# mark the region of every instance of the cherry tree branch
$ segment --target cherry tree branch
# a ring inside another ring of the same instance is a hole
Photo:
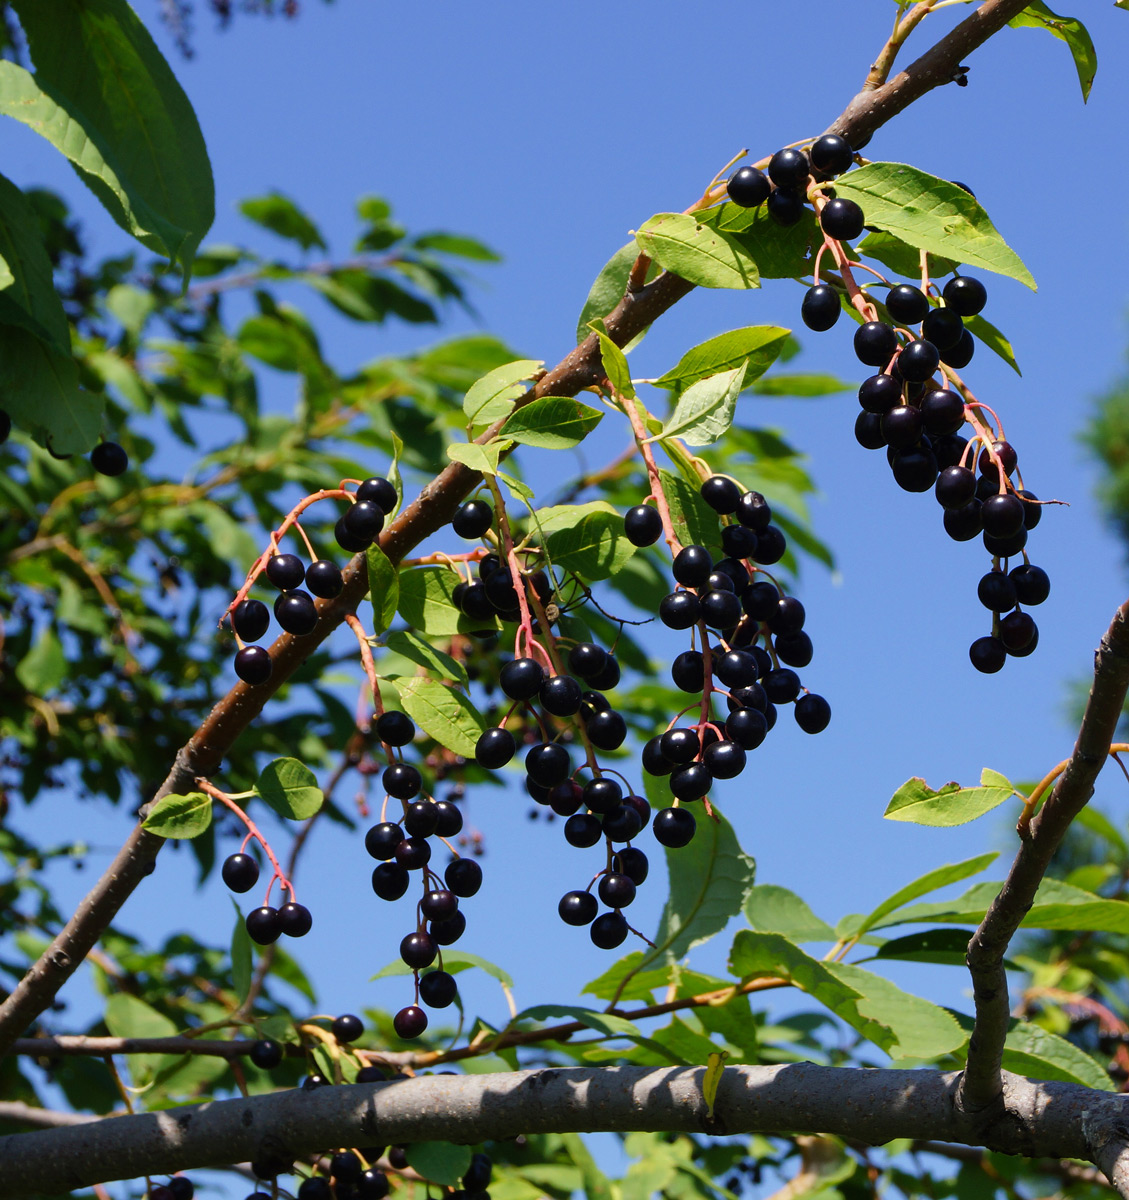
[[[1107,759],[1129,686],[1129,600],[1119,608],[1096,653],[1093,683],[1073,754],[1044,805],[1023,832],[1021,844],[1004,883],[968,946],[967,960],[973,984],[975,1018],[966,1067],[957,1102],[966,1112],[982,1114],[984,1120],[994,1121],[1003,1103],[1001,1064],[1010,1011],[1004,957],[1012,937],[1031,906],[1038,887],[1068,827],[1092,796],[1096,779]]]
[[[74,1190],[104,1181],[272,1158],[294,1159],[340,1146],[445,1141],[466,1144],[544,1132],[677,1131],[723,1135],[778,1132],[831,1134],[874,1145],[905,1138],[983,1145],[996,1151],[1040,1157],[1089,1158],[1094,1130],[1120,1127],[1125,1098],[1077,1085],[1006,1076],[1007,1118],[982,1137],[973,1130],[974,1121],[953,1104],[960,1075],[926,1070],[874,1070],[791,1064],[726,1068],[722,1074],[711,1119],[702,1090],[705,1068],[614,1067],[553,1069],[467,1076],[424,1076],[386,1083],[301,1089],[108,1119],[75,1127],[0,1137],[0,1197]]]
[[[144,877],[150,873],[164,840],[138,826],[65,926],[0,1007],[0,1054],[47,1008]],[[237,738],[290,676],[361,602],[368,588],[364,558],[358,555],[344,569],[344,591],[334,600],[320,603],[318,628],[306,637],[284,634],[271,646],[272,679],[256,688],[237,683],[178,753],[173,767],[154,797],[191,790],[195,777],[212,775]],[[1024,8],[1027,0],[988,0],[921,57],[880,88],[859,92],[831,127],[855,146],[930,89],[948,82],[956,65]],[[481,475],[455,462],[436,477],[381,534],[380,547],[393,564],[449,522],[461,501],[481,482]],[[627,292],[605,322],[610,337],[621,347],[694,289],[692,284],[667,271],[646,286]],[[591,335],[571,351],[522,398],[522,405],[543,396],[573,396],[604,378],[598,337]],[[482,442],[497,434],[498,424],[477,439]]]

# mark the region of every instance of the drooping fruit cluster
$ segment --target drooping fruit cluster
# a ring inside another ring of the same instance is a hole
[[[296,901],[291,883],[283,878],[280,869],[272,856],[274,869],[263,905],[247,913],[244,919],[248,934],[253,941],[260,945],[274,944],[281,936],[304,937],[312,927],[312,916],[308,908]],[[235,893],[247,893],[259,881],[260,869],[256,859],[245,852],[246,844],[253,835],[249,833],[242,850],[228,856],[222,865],[221,876],[225,884]],[[270,895],[276,878],[280,880],[289,897],[288,901],[276,908],[270,904]]]
[[[745,167],[730,179],[729,198],[739,204],[760,203],[773,200],[782,189],[791,189],[791,198],[776,203],[776,209],[791,211],[809,194],[818,213],[825,244],[816,260],[814,284],[805,293],[800,312],[806,327],[820,332],[834,327],[846,303],[863,318],[852,339],[856,356],[864,365],[879,369],[859,389],[860,412],[855,423],[855,438],[865,449],[885,449],[894,479],[902,489],[918,493],[934,488],[949,536],[962,542],[980,536],[993,561],[978,590],[981,601],[993,613],[991,634],[976,640],[969,651],[973,665],[982,672],[999,671],[1008,657],[1032,654],[1038,642],[1038,627],[1022,606],[1040,604],[1050,592],[1046,573],[1029,562],[1025,545],[1042,512],[1036,496],[1024,488],[1016,469],[1016,456],[993,413],[977,400],[956,373],[971,362],[977,343],[965,320],[979,316],[987,301],[987,290],[978,279],[957,273],[939,289],[923,274],[922,287],[880,279],[888,289],[882,309],[855,283],[847,243],[863,233],[865,218],[860,206],[818,185],[849,168],[854,153],[843,139],[828,134],[814,143],[808,156],[797,150],[780,150],[769,163],[769,176],[776,187],[768,196],[768,181],[759,184]],[[828,249],[840,273],[835,285],[819,281],[819,260]],[[1009,570],[1008,560],[1020,555],[1023,562]]]

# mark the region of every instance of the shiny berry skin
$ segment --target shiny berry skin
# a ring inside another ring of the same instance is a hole
[[[799,698],[794,707],[794,715],[797,723],[803,731],[813,735],[823,731],[830,722],[831,714],[830,706],[824,697],[810,693]]]
[[[708,551],[703,546],[691,545],[683,548],[673,560],[672,573],[676,581],[687,587],[699,587],[706,583],[712,570],[712,559]]]
[[[968,541],[982,533],[982,523],[980,515],[981,502],[975,499],[958,509],[951,509],[944,513],[944,528],[951,539],[958,541]]]
[[[757,549],[753,556],[753,561],[758,563],[763,567],[770,567],[774,563],[778,562],[784,557],[784,553],[788,548],[788,540],[780,530],[774,525],[766,525],[757,536]],[[719,624],[718,629],[725,628]]]
[[[599,910],[597,899],[587,891],[575,890],[565,894],[561,899],[558,905],[558,914],[565,923],[576,927],[588,925],[594,920]]]
[[[966,328],[954,347],[940,352],[941,361],[957,370],[961,370],[971,362],[975,352],[975,340],[970,332]]]
[[[278,908],[278,916],[281,932],[287,936],[294,937],[301,937],[306,935],[312,927],[312,915],[304,905],[292,901]]]
[[[421,1000],[430,1008],[444,1008],[453,1003],[457,995],[457,985],[453,976],[443,970],[435,970],[421,976],[419,983]]]
[[[902,284],[891,287],[886,298],[886,308],[892,318],[900,324],[907,325],[919,324],[930,310],[930,305],[925,295],[917,288],[907,284]]]
[[[374,892],[381,899],[391,902],[400,898],[406,893],[410,881],[407,870],[398,863],[389,861],[380,863],[372,872],[371,885]]]
[[[124,473],[129,465],[127,452],[118,444],[113,442],[101,442],[90,452],[90,461],[93,468],[97,473],[110,477],[115,477]]]
[[[743,494],[740,499],[735,514],[739,522],[759,533],[764,531],[770,524],[772,516],[771,508],[765,500],[764,496],[757,492],[751,491]]]
[[[582,789],[582,804],[596,814],[603,815],[617,807],[622,802],[622,788],[616,780],[608,776],[602,776],[589,781]]]
[[[305,572],[301,558],[292,554],[275,554],[267,562],[265,572],[269,581],[282,592],[291,591],[300,587],[304,580]]]
[[[468,858],[459,858],[448,864],[444,874],[444,880],[448,888],[459,898],[468,898],[474,896],[482,885],[482,871],[478,863]]]
[[[458,911],[458,900],[454,893],[446,889],[434,889],[424,894],[420,902],[420,911],[427,920],[435,922],[447,921],[453,918]]]
[[[989,610],[998,613],[1002,613],[1014,608],[1017,601],[1016,587],[1010,576],[998,571],[991,571],[984,575],[979,582],[977,592],[980,602]]]
[[[932,447],[940,469],[961,464],[964,452],[968,443],[968,439],[956,433],[939,435],[931,433]]]
[[[396,487],[385,477],[372,477],[359,484],[355,496],[356,500],[373,502],[379,506],[385,514],[391,513],[395,508],[397,503]]]
[[[1000,538],[1009,538],[1024,528],[1025,505],[1019,497],[1011,493],[995,493],[984,500],[981,512],[984,531],[993,537]]]
[[[396,863],[410,871],[421,869],[430,861],[432,851],[429,843],[426,839],[407,837],[397,845],[394,856]]]
[[[452,528],[457,535],[467,540],[479,539],[493,526],[494,514],[492,507],[483,501],[472,500],[461,505],[452,519]]]
[[[697,730],[689,728],[673,728],[660,735],[659,741],[661,754],[670,763],[676,765],[687,765],[695,761],[700,751],[701,745]]]
[[[343,579],[339,567],[331,560],[321,559],[314,562],[306,569],[304,578],[306,586],[313,595],[325,599],[332,599],[339,595],[343,589]]]
[[[831,329],[837,322],[842,311],[838,292],[832,287],[820,284],[809,288],[804,296],[801,307],[801,317],[805,325],[814,331],[821,332]]]
[[[814,650],[812,642],[807,632],[801,631],[780,634],[775,637],[774,643],[778,659],[783,663],[792,667],[806,667],[812,660]]]
[[[258,686],[268,681],[272,673],[273,665],[269,652],[261,646],[245,646],[236,653],[233,664],[236,675],[241,681],[249,686]]]
[[[865,220],[863,209],[853,201],[839,196],[828,201],[820,213],[820,222],[822,230],[831,238],[842,241],[856,239],[863,231]]]
[[[387,1175],[378,1169],[370,1168],[362,1173],[355,1186],[355,1195],[358,1200],[383,1200],[390,1194],[390,1185]],[[379,1157],[374,1154],[366,1155],[372,1161]],[[360,1071],[357,1077],[357,1082],[361,1082]]]
[[[958,313],[949,308],[933,308],[924,316],[921,335],[935,345],[942,356],[954,350],[965,333],[963,322]]]
[[[483,583],[479,582],[470,585],[460,596],[456,598],[456,602],[463,613],[473,620],[482,621],[492,621],[496,611],[490,601]]]
[[[430,837],[436,830],[439,815],[437,805],[429,800],[417,800],[408,805],[404,817],[404,828],[408,835],[412,837],[423,838]]]
[[[724,724],[727,738],[746,750],[756,749],[763,741],[768,731],[768,725],[765,714],[753,708],[740,708],[731,713]]]
[[[365,838],[365,847],[370,856],[381,861],[391,860],[394,856],[396,847],[404,838],[404,834],[399,825],[389,822],[382,822],[371,827],[367,832]]]
[[[881,429],[886,444],[899,449],[913,445],[920,439],[922,428],[920,412],[912,406],[901,404],[892,408],[883,415]]]
[[[671,676],[674,683],[680,690],[692,693],[702,692],[704,684],[704,666],[703,657],[700,651],[687,650],[676,656],[671,667]]]
[[[582,690],[578,682],[570,676],[562,675],[549,677],[543,682],[539,691],[539,699],[542,706],[551,714],[562,717],[575,715],[580,709]]]
[[[771,158],[768,167],[768,175],[777,188],[793,188],[800,187],[806,183],[810,172],[810,164],[807,156],[803,151],[792,148],[778,150]]]
[[[611,707],[610,701],[598,691],[589,690],[582,693],[579,717],[585,726],[594,714],[609,711]]]
[[[589,676],[586,681],[591,687],[600,691],[605,691],[613,689],[619,684],[621,677],[621,670],[618,662],[613,655],[608,653],[604,667],[596,674]]]
[[[331,1173],[337,1185],[355,1182],[360,1176],[362,1169],[361,1160],[351,1151],[344,1151],[332,1155],[330,1162]]]
[[[264,602],[254,599],[245,599],[237,606],[232,615],[232,623],[235,633],[245,642],[256,642],[268,631],[270,620],[270,613]]]
[[[740,502],[742,494],[740,487],[733,479],[720,475],[713,475],[703,481],[700,487],[700,495],[713,510],[721,515],[728,515],[735,512]]]
[[[599,818],[593,815],[584,813],[576,813],[565,822],[564,833],[566,841],[572,846],[579,848],[587,848],[596,844],[602,836],[602,824]]]
[[[646,505],[638,505],[628,510],[624,516],[624,530],[629,541],[638,548],[653,545],[662,535],[663,529],[661,516],[656,508]]]
[[[746,763],[745,749],[733,742],[721,741],[708,746],[703,753],[703,761],[712,776],[716,779],[734,779],[744,770]]]
[[[1011,444],[1005,441],[997,440],[992,443],[992,448],[1003,468],[1005,474],[1009,476],[1015,471],[1017,464],[1017,455]],[[978,467],[982,476],[995,482],[998,486],[999,472],[987,448],[983,448],[980,453],[978,460]]]
[[[551,810],[558,815],[567,817],[573,815],[581,807],[583,790],[579,784],[571,780],[567,780],[548,789],[546,801]]]
[[[605,751],[613,751],[622,745],[627,735],[627,728],[623,715],[613,710],[595,713],[587,722],[586,731],[589,739],[596,748]]]
[[[689,591],[676,591],[665,597],[660,603],[658,611],[659,618],[666,627],[677,630],[688,629],[701,618],[699,598]]]
[[[275,618],[284,631],[296,636],[308,635],[316,626],[318,617],[316,607],[312,598],[307,592],[300,590],[282,592],[276,599],[273,607]]]
[[[945,304],[963,317],[976,315],[982,311],[987,301],[986,288],[980,280],[966,276],[957,276],[945,284],[942,294]]]
[[[488,769],[499,769],[509,763],[516,753],[516,742],[514,736],[506,729],[499,727],[485,730],[479,737],[476,744],[475,755],[476,763]]]
[[[675,768],[670,777],[671,791],[677,799],[687,802],[697,800],[705,796],[709,791],[713,781],[712,776],[708,768],[702,762]]]
[[[939,362],[939,353],[935,345],[927,340],[919,339],[908,343],[900,353],[897,362],[898,368],[904,379],[910,382],[922,382],[929,379],[937,369]]]
[[[532,746],[526,754],[525,767],[528,776],[536,783],[546,788],[550,788],[559,783],[563,782],[570,776],[572,769],[571,758],[566,747],[558,743],[542,743]]]
[[[735,711],[740,708],[753,708],[763,713],[766,709],[768,703],[767,696],[760,684],[752,684],[745,687],[732,691],[727,701],[729,711]]]
[[[500,685],[507,698],[520,701],[532,699],[538,693],[545,678],[545,671],[539,662],[531,658],[519,658],[506,663],[500,670]]]
[[[434,960],[438,952],[436,944],[428,934],[416,932],[405,936],[400,943],[400,957],[407,966],[418,970],[430,965]]]
[[[929,434],[953,434],[964,424],[965,417],[963,400],[959,393],[951,389],[944,388],[929,390],[922,398],[920,404],[923,425]]]
[[[252,940],[261,945],[268,945],[278,940],[282,933],[278,912],[275,908],[268,906],[263,906],[249,912],[245,919],[245,926],[248,934]]]
[[[727,630],[737,625],[741,616],[741,602],[733,592],[714,590],[701,595],[699,603],[702,621],[709,627],[718,630]],[[757,562],[762,560],[758,557]]]
[[[1021,552],[1026,544],[1028,536],[1027,530],[1021,526],[1018,532],[1006,538],[996,538],[986,532],[981,536],[986,550],[994,557],[1009,558]]]
[[[999,637],[1008,653],[1023,650],[1031,641],[1037,633],[1036,624],[1029,614],[1015,610],[1001,619],[999,629]]]
[[[733,203],[746,208],[755,208],[766,201],[770,193],[770,184],[763,172],[754,167],[746,165],[734,172],[727,184],[727,195]]]
[[[193,1200],[195,1193],[194,1185],[188,1177],[181,1175],[171,1177],[168,1184],[168,1189],[174,1200]]]
[[[387,793],[396,799],[409,800],[418,795],[422,787],[422,778],[418,768],[410,764],[397,763],[383,770],[381,778],[382,785]]]
[[[872,450],[880,449],[886,445],[881,428],[882,417],[878,414],[866,411],[859,413],[856,419],[854,429],[855,440],[865,449]]]
[[[653,776],[664,776],[670,774],[673,765],[666,759],[661,750],[661,735],[653,737],[644,745],[641,755],[641,765],[646,773]]]
[[[405,713],[395,710],[391,710],[383,713],[376,719],[375,728],[377,735],[382,742],[394,747],[401,747],[410,743],[414,738],[416,731],[414,723]]]
[[[726,555],[737,560],[749,559],[755,554],[758,544],[758,534],[746,526],[739,524],[723,526],[721,533],[722,546]],[[712,586],[712,576],[707,582]],[[725,590],[733,590],[731,586]]]
[[[757,680],[758,668],[755,659],[745,651],[738,650],[724,653],[715,652],[713,660],[714,673],[727,689],[739,688],[753,683]]]
[[[631,878],[637,887],[642,885],[648,877],[649,865],[646,855],[639,849],[632,847],[626,847],[617,851],[613,858],[613,866],[616,871]]]
[[[1021,489],[1016,492],[1023,502],[1024,514],[1024,527],[1030,531],[1038,525],[1042,514],[1042,506],[1037,501],[1038,497],[1028,490]]]
[[[0,410],[0,444],[5,443],[10,435],[12,426],[9,414],[5,410]]]
[[[346,530],[356,538],[373,541],[384,526],[384,511],[372,501],[361,501],[354,502],[341,517]]]
[[[631,904],[636,894],[636,885],[628,876],[613,873],[602,876],[598,887],[599,899],[610,908],[620,909]]]
[[[643,828],[643,821],[636,810],[630,805],[624,803],[618,805],[604,816],[602,823],[602,832],[613,842],[627,842],[638,836]]]
[[[586,681],[592,679],[602,671],[607,662],[607,651],[593,643],[579,643],[570,650],[567,663],[570,673]]]
[[[761,681],[769,701],[777,704],[790,702],[796,698],[800,690],[800,681],[795,672],[787,668],[777,668],[766,673]]]
[[[804,195],[801,191],[783,188],[777,188],[770,196],[767,202],[766,209],[770,217],[779,225],[789,227],[799,222],[805,215]]]
[[[855,332],[853,342],[856,357],[865,365],[884,367],[889,363],[898,347],[898,340],[893,328],[882,322],[875,321],[862,324]]]
[[[1040,604],[1046,600],[1050,591],[1050,581],[1048,575],[1040,568],[1031,564],[1022,564],[1012,569],[1008,574],[1015,587],[1017,599],[1020,603],[1033,606]]]
[[[399,1010],[393,1018],[393,1025],[397,1036],[404,1040],[412,1040],[419,1037],[426,1030],[428,1021],[426,1013],[419,1006],[412,1005]]]
[[[902,404],[902,386],[889,374],[876,374],[863,381],[858,392],[859,403],[866,412],[882,415],[897,405]]]
[[[841,174],[850,168],[853,158],[853,151],[847,140],[836,134],[824,134],[814,142],[809,152],[811,164],[821,175],[828,176]]]
[[[336,523],[334,529],[334,536],[337,543],[342,549],[350,553],[364,552],[372,543],[373,539],[360,537],[352,533],[346,525],[344,515]]]
[[[363,1023],[356,1015],[346,1013],[335,1018],[332,1024],[332,1032],[337,1041],[344,1044],[348,1044],[357,1040],[363,1033]]]
[[[696,823],[692,814],[685,809],[677,808],[669,808],[660,811],[655,817],[652,828],[656,839],[661,845],[670,848],[679,848],[688,844],[696,834]]]
[[[463,815],[457,806],[449,801],[436,801],[433,806],[437,815],[435,830],[436,835],[443,838],[451,838],[460,833],[463,827]]]
[[[986,674],[998,672],[1003,666],[1007,656],[1006,650],[1003,643],[997,638],[990,636],[985,636],[974,641],[969,650],[969,657],[975,669]]]
[[[264,1070],[270,1070],[276,1067],[282,1062],[283,1056],[282,1046],[273,1040],[263,1039],[257,1041],[253,1044],[249,1053],[249,1060],[257,1067]]]
[[[626,939],[628,928],[626,921],[618,910],[612,910],[597,917],[590,927],[590,937],[594,945],[602,949],[613,949],[619,946]]]
[[[931,450],[921,446],[912,446],[897,452],[891,464],[893,476],[899,487],[910,492],[924,492],[934,487],[938,474],[938,464]]]

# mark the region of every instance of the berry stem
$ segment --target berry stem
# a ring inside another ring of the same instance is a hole
[[[514,543],[503,496],[495,476],[487,474],[485,481],[492,494],[502,536],[502,546],[512,583],[517,596],[521,620],[515,636],[514,650],[515,658],[522,657],[523,642],[526,655],[531,657],[534,650],[538,651],[546,663],[551,665],[552,661],[545,649],[535,637],[525,584],[525,580],[514,547]]]
[[[345,621],[356,637],[359,645],[362,664],[369,683],[373,699],[373,705],[376,715],[380,716],[384,712],[378,678],[373,657],[372,650],[362,624],[355,614],[346,614]]]
[[[268,882],[264,905],[268,905],[275,878],[279,880],[280,888],[288,892],[292,903],[296,898],[294,888],[266,839],[254,822],[230,795],[217,788],[204,777],[197,777],[194,782],[199,789],[228,808],[246,827],[249,835],[258,841],[272,866],[273,874]]]
[[[830,250],[835,259],[841,277],[852,303],[868,323],[878,320],[877,309],[869,300],[855,279],[852,268],[856,264],[852,263],[839,241],[824,235],[824,247]],[[828,198],[817,192],[812,197],[812,202],[816,212],[817,220]]]
[[[675,533],[669,506],[663,490],[661,480],[644,424],[638,410],[636,402],[627,400],[613,391],[614,397],[631,424],[636,444],[645,463],[651,488],[650,496],[654,499],[662,521],[665,539],[673,557],[683,548]]]

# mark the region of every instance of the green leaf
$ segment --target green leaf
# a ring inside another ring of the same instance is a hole
[[[478,738],[485,730],[485,722],[476,708],[462,692],[431,680],[414,677],[398,680],[396,684],[404,710],[426,733],[448,749],[458,754],[473,757]]]
[[[463,577],[446,567],[427,566],[403,570],[399,574],[399,594],[398,611],[403,620],[419,633],[428,636],[447,636],[476,629],[495,627],[497,623],[489,621],[472,621],[463,614],[453,600],[453,591]]]
[[[17,426],[44,439],[45,443],[58,454],[86,453],[96,443],[100,434],[104,397],[78,388],[78,375],[74,359],[55,351],[24,329],[8,324],[0,324],[0,390],[5,410]]]
[[[770,325],[747,327],[730,331],[710,339],[688,350],[675,366],[654,381],[656,386],[681,390],[694,383],[746,364],[744,383],[746,387],[761,376],[776,360],[786,343],[790,330]]]
[[[576,1006],[549,1004],[542,1004],[522,1011],[514,1018],[514,1022],[523,1020],[546,1021],[553,1019],[575,1020],[608,1037],[627,1035],[639,1035],[640,1031],[632,1022],[620,1017]]]
[[[537,515],[545,549],[554,565],[563,570],[575,573],[586,583],[605,579],[616,573],[631,557],[636,549],[625,536],[622,515],[607,501],[593,501],[585,504],[554,506],[539,511]]]
[[[920,280],[920,249],[915,245],[910,245],[894,234],[877,229],[857,244],[856,250],[860,256],[876,259],[896,274],[907,278]],[[959,266],[958,261],[930,253],[928,260],[930,275],[934,277],[950,274]]]
[[[1007,23],[1014,28],[1028,27],[1045,29],[1067,45],[1072,55],[1078,76],[1084,102],[1088,100],[1097,69],[1096,51],[1092,40],[1085,26],[1076,19],[1059,16],[1038,0],[1034,0],[1020,13]]]
[[[591,994],[602,1000],[610,1000],[618,996],[619,1001],[640,1000],[650,1004],[653,1000],[653,991],[668,984],[671,977],[671,968],[667,966],[657,969],[641,971],[643,951],[632,951],[582,988],[582,994]]]
[[[436,232],[415,237],[414,244],[417,249],[430,250],[453,255],[474,261],[489,262],[501,262],[500,256],[482,242],[467,236],[442,232]]]
[[[682,477],[664,469],[660,469],[659,473],[664,493],[667,499],[675,534],[682,545],[696,544],[711,547],[720,546],[720,533],[717,515],[702,498],[698,489],[689,485]]]
[[[514,980],[505,970],[493,963],[469,952],[445,950],[443,954],[443,969],[453,975],[472,968],[478,968],[497,980],[508,991],[514,987]],[[383,978],[412,974],[412,970],[398,958],[370,977],[370,982]]]
[[[67,675],[67,664],[62,646],[58,638],[50,627],[45,627],[27,653],[15,668],[16,677],[27,691],[40,698],[56,690]]]
[[[472,1149],[468,1146],[442,1142],[422,1142],[409,1144],[405,1149],[408,1165],[426,1179],[441,1185],[457,1186],[471,1164]]]
[[[387,635],[385,643],[389,649],[430,672],[438,679],[451,680],[463,686],[467,686],[468,678],[465,666],[449,655],[437,649],[429,642],[410,631],[395,631]]]
[[[47,6],[38,0],[13,0],[36,70],[34,77],[6,62],[0,68],[0,109],[29,125],[65,154],[117,223],[153,250],[183,264],[187,278],[196,248],[214,219],[214,188],[210,162],[194,110],[155,43],[126,0],[60,0]]]
[[[576,335],[578,344],[582,343],[592,332],[591,323],[610,314],[624,295],[631,269],[639,253],[639,247],[633,240],[616,252],[600,272],[590,289],[578,321]],[[646,282],[650,282],[660,269],[655,263],[648,268]]]
[[[463,404],[463,410],[471,426],[485,426],[507,416],[513,407],[513,400],[525,393],[526,387],[522,381],[527,380],[543,366],[543,360],[516,360],[495,368],[474,383],[467,392]]]
[[[913,961],[958,966],[965,966],[968,945],[973,934],[973,930],[943,927],[924,931],[889,940],[877,949],[874,958],[881,960]]]
[[[327,244],[314,222],[289,198],[273,190],[265,196],[246,199],[238,205],[239,211],[256,223],[282,237],[296,242],[306,251],[313,245],[326,250]]]
[[[697,213],[698,219],[735,239],[738,245],[755,261],[761,278],[798,278],[811,271],[813,248],[822,244],[822,234],[813,212],[806,210],[802,218],[795,225],[783,227],[767,214],[766,206],[749,209],[727,202],[717,207]]]
[[[981,787],[963,788],[955,782],[947,784],[937,791],[931,790],[922,778],[914,777],[901,786],[893,796],[883,815],[887,819],[937,827],[950,827],[967,823],[996,808],[1015,794],[1013,785],[1003,777],[986,769],[982,774]]]
[[[1005,1037],[1003,1060],[1003,1069],[1019,1074],[1043,1079],[1074,1083],[1106,1092],[1117,1090],[1106,1071],[1091,1057],[1071,1042],[1033,1023],[1016,1020]]]
[[[0,175],[0,315],[0,322],[21,327],[60,355],[70,357],[71,337],[66,314],[54,285],[52,264],[44,244],[38,217],[22,191],[4,176]]]
[[[396,614],[400,598],[400,574],[378,545],[374,544],[367,549],[366,554],[370,598],[374,617],[374,632],[378,635],[388,628]]]
[[[464,443],[455,443],[447,447],[447,455],[450,460],[461,463],[483,475],[493,475],[497,472],[501,453],[510,448],[512,442],[498,437],[485,444],[479,444],[474,442]]]
[[[651,218],[636,232],[636,240],[641,250],[667,270],[698,286],[717,288],[755,288],[760,286],[760,276],[756,261],[739,239],[721,230],[702,223],[695,216],[675,213],[663,213]]]
[[[124,1038],[157,1037],[172,1037],[178,1033],[176,1024],[138,997],[126,992],[117,992],[108,999],[104,1015],[104,1020],[110,1036]],[[139,1054],[126,1056],[134,1085],[144,1086],[168,1057],[160,1054]]]
[[[988,867],[998,856],[998,852],[990,852],[953,864],[947,864],[932,870],[898,890],[875,908],[863,921],[857,932],[858,937],[875,926],[889,914],[924,895],[979,873]]]
[[[293,758],[278,758],[269,763],[262,771],[255,785],[260,796],[280,817],[296,820],[304,820],[318,813],[324,801],[324,795],[318,786],[313,772],[300,761]]]
[[[609,1180],[598,1167],[593,1157],[577,1133],[564,1133],[560,1138],[563,1148],[580,1171],[586,1200],[613,1200],[613,1193]]]
[[[625,353],[612,339],[608,334],[601,319],[591,322],[592,331],[596,333],[600,343],[603,368],[609,382],[616,393],[627,400],[634,400],[636,395]]]
[[[201,791],[185,794],[165,795],[154,804],[141,824],[147,831],[168,839],[191,839],[203,833],[211,824],[213,812],[213,799]]]
[[[498,436],[527,445],[549,449],[571,449],[580,443],[603,419],[604,414],[572,398],[544,397],[520,408],[507,419]]]
[[[1035,281],[1014,251],[1006,244],[977,200],[957,185],[904,164],[875,162],[836,179],[836,194],[860,204],[869,223],[894,234],[910,245],[1017,279],[1034,290]]]
[[[1022,375],[1017,363],[1011,343],[996,327],[979,315],[964,318],[964,325],[972,334],[1007,363],[1017,374]]]
[[[754,931],[781,933],[794,942],[833,942],[837,940],[833,928],[816,916],[803,899],[786,888],[776,885],[756,885],[750,891],[743,910]]]
[[[679,396],[674,409],[664,426],[662,432],[648,441],[676,437],[686,444],[695,447],[713,444],[726,434],[732,424],[737,398],[742,390],[746,367],[742,365],[734,369],[700,380],[686,388]]]
[[[762,378],[746,388],[755,394],[765,396],[820,397],[854,390],[858,385],[828,374],[814,373],[782,373]]]
[[[245,1002],[250,992],[253,964],[252,943],[247,931],[244,917],[233,898],[232,902],[235,909],[235,919],[230,946],[232,965],[232,986],[241,1005]]]

